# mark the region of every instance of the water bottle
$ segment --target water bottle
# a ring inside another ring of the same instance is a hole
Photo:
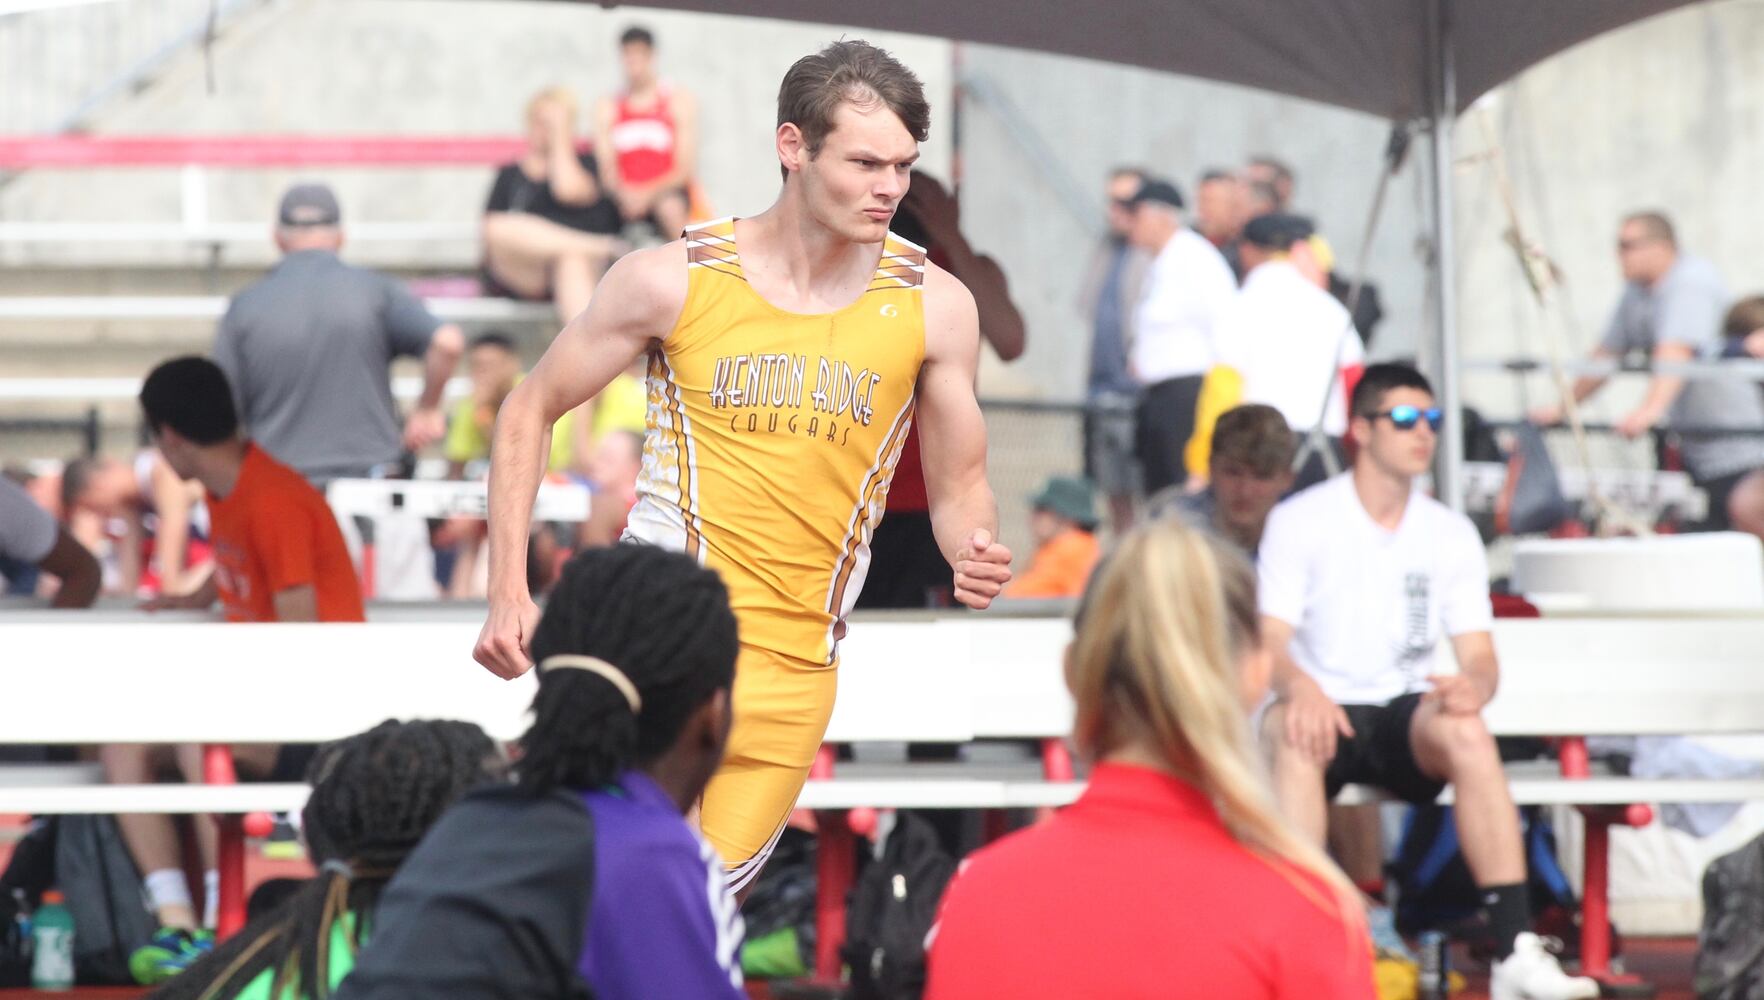
[[[1446,1000],[1449,992],[1449,940],[1445,934],[1435,931],[1426,931],[1419,938],[1419,971],[1418,994],[1419,1000]]]
[[[33,915],[32,924],[33,951],[31,984],[34,989],[47,991],[68,990],[74,986],[74,922],[60,891],[49,891],[43,895],[41,904]]]

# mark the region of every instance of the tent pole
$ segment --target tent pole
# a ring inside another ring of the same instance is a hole
[[[1431,0],[1429,26],[1431,125],[1430,132],[1432,163],[1431,196],[1434,221],[1435,321],[1439,400],[1446,419],[1436,462],[1436,496],[1454,510],[1463,512],[1463,414],[1456,299],[1456,255],[1454,225],[1455,195],[1453,177],[1454,155],[1452,133],[1456,118],[1455,68],[1453,57],[1450,17],[1451,0]]]

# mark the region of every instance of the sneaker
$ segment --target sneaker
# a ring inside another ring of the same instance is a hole
[[[1590,1000],[1599,996],[1599,984],[1591,978],[1568,976],[1537,934],[1525,932],[1515,939],[1513,952],[1507,959],[1496,961],[1492,968],[1490,984],[1490,1000]]]
[[[215,939],[213,930],[203,929],[193,930],[165,927],[154,934],[149,943],[135,950],[129,958],[130,972],[139,985],[150,986],[165,982],[186,969],[214,949]]]

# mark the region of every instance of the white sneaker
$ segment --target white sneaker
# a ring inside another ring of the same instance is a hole
[[[1556,958],[1546,948],[1539,935],[1527,932],[1516,937],[1513,953],[1507,959],[1495,962],[1491,974],[1490,1000],[1590,1000],[1599,996],[1599,984],[1591,978],[1568,976],[1561,968]]]

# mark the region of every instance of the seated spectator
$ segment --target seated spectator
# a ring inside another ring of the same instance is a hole
[[[615,545],[625,531],[629,512],[637,501],[637,482],[641,469],[644,438],[641,432],[618,429],[608,432],[600,438],[590,470],[590,483],[593,495],[589,518],[582,526],[578,540],[583,547]]]
[[[1497,747],[1480,714],[1499,686],[1485,551],[1469,519],[1415,489],[1415,478],[1430,469],[1441,419],[1427,379],[1408,366],[1384,364],[1368,367],[1353,396],[1352,430],[1358,449],[1352,470],[1289,498],[1270,515],[1259,553],[1262,632],[1273,655],[1276,702],[1263,718],[1262,736],[1272,758],[1276,794],[1284,812],[1319,849],[1324,845],[1327,803],[1348,783],[1369,783],[1411,803],[1432,803],[1447,784],[1454,786],[1457,831],[1497,946],[1490,993],[1494,1000],[1568,1000],[1599,995],[1595,980],[1568,977],[1529,926],[1531,915],[1520,823]],[[1449,636],[1458,669],[1450,673],[1439,648]]]
[[[1764,358],[1764,295],[1755,295],[1736,301],[1726,314],[1723,323],[1724,346],[1723,357],[1739,357]]]
[[[635,499],[635,482],[647,416],[647,388],[634,372],[623,372],[587,404],[562,416],[553,426],[548,465],[551,478],[584,481],[596,494],[589,521],[582,526],[583,544],[613,544],[624,529],[625,517]],[[523,378],[514,342],[505,333],[489,332],[474,338],[468,352],[471,394],[457,403],[451,415],[445,449],[452,477],[479,476],[489,457],[496,416],[504,399]],[[448,521],[436,534],[436,546],[455,550],[447,592],[456,599],[484,597],[487,575],[482,557],[487,525],[481,518],[459,518]],[[541,575],[548,582],[554,574],[548,565]],[[601,493],[613,498],[610,504],[600,502]]]
[[[102,571],[93,555],[49,514],[35,503],[25,489],[6,476],[0,476],[0,571],[11,581],[17,577],[33,577],[39,570],[61,581],[51,603],[54,608],[89,608],[96,599],[102,583]]]
[[[566,323],[585,308],[597,282],[621,245],[616,237],[621,225],[617,206],[605,196],[594,155],[578,150],[575,134],[576,101],[567,88],[554,87],[537,94],[528,104],[526,117],[528,149],[519,160],[502,168],[496,176],[486,205],[483,228],[485,278],[495,293],[530,300],[552,300],[560,321]]]
[[[1221,254],[1203,237],[1182,223],[1183,197],[1174,184],[1156,179],[1144,181],[1130,202],[1133,219],[1128,238],[1133,245],[1152,256],[1134,318],[1130,362],[1134,377],[1145,387],[1136,412],[1136,447],[1143,475],[1143,487],[1149,494],[1188,479],[1185,448],[1194,430],[1197,405],[1206,373],[1217,363],[1215,326],[1236,293],[1236,280]]]
[[[206,538],[207,515],[200,484],[180,479],[155,449],[143,449],[132,464],[108,457],[77,458],[64,465],[62,480],[63,511],[70,524],[84,524],[100,538],[81,538],[89,549],[102,539],[116,554],[119,592],[147,598],[163,593],[182,594],[194,589],[208,570],[210,553]]]
[[[523,738],[516,787],[470,795],[437,824],[387,887],[371,939],[337,1000],[516,997],[557,1000],[590,994],[602,1000],[743,998],[738,956],[743,924],[714,851],[685,820],[720,762],[730,727],[730,696],[738,643],[727,591],[715,572],[685,556],[648,546],[627,545],[587,551],[570,561],[533,634],[531,650],[539,675],[534,724]]]
[[[468,344],[467,363],[471,388],[469,395],[455,403],[448,424],[443,453],[450,464],[450,478],[464,478],[469,465],[488,461],[496,417],[503,401],[523,377],[520,358],[512,338],[503,333],[494,331],[478,335]],[[580,411],[573,411],[560,418],[553,426],[547,470],[555,475],[581,469],[587,465],[587,425],[578,419]]]
[[[648,224],[663,242],[679,239],[690,218],[693,174],[698,143],[697,102],[690,92],[662,81],[657,74],[654,36],[647,28],[632,26],[622,33],[618,47],[625,80],[622,93],[599,101],[596,108],[596,143],[609,165],[602,178],[622,222]]]
[[[1281,819],[1268,794],[1245,717],[1265,691],[1268,663],[1259,637],[1253,572],[1227,544],[1167,519],[1141,527],[1099,568],[1086,591],[1067,658],[1067,677],[1076,705],[1073,740],[1093,766],[1088,787],[1076,803],[1044,822],[975,853],[949,885],[930,942],[927,1000],[970,998],[1170,997],[1303,1000],[1372,1000],[1371,948],[1358,895],[1324,853]]]
[[[1649,211],[1630,214],[1620,225],[1616,249],[1625,285],[1600,344],[1593,350],[1594,359],[1630,359],[1643,354],[1651,363],[1711,360],[1724,352],[1720,339],[1729,294],[1713,263],[1680,250],[1673,224],[1662,213]],[[1617,423],[1618,432],[1629,439],[1646,435],[1663,426],[1681,429],[1679,448],[1685,469],[1708,498],[1708,514],[1700,530],[1724,530],[1750,520],[1751,512],[1734,503],[1734,494],[1764,466],[1764,438],[1756,433],[1764,424],[1764,400],[1755,384],[1742,380],[1655,373],[1641,402]],[[1577,378],[1570,391],[1575,402],[1585,401],[1604,386],[1603,375]],[[1531,419],[1545,426],[1563,419],[1563,406],[1549,405],[1534,409]],[[1756,487],[1750,485],[1741,498],[1743,504]]]
[[[1764,295],[1755,295],[1736,302],[1727,313],[1723,325],[1725,344],[1722,357],[1764,359]],[[1764,470],[1755,470],[1738,480],[1728,498],[1728,520],[1732,528],[1764,537]],[[1764,384],[1758,390],[1764,393]]]
[[[366,620],[360,588],[335,519],[321,495],[304,478],[241,436],[231,389],[220,368],[205,358],[183,357],[160,364],[146,378],[139,397],[154,444],[178,476],[202,484],[211,518],[215,571],[194,592],[152,599],[147,608],[209,608],[219,600],[229,622],[354,621]],[[161,954],[148,967],[155,976],[168,975],[212,946],[212,935],[198,930],[198,913],[185,885],[178,833],[168,816],[131,814],[117,817],[123,838],[145,880],[149,902],[163,928],[155,940]],[[120,784],[152,782],[174,766],[188,780],[201,781],[200,748],[127,744],[100,747],[99,755],[109,781]],[[311,747],[254,744],[234,746],[235,761],[243,777],[299,780]],[[212,923],[214,911],[216,848],[212,823],[199,819],[195,824],[209,898],[204,910]]]
[[[1215,328],[1217,361],[1202,388],[1193,437],[1188,443],[1187,465],[1192,475],[1206,475],[1211,426],[1218,414],[1240,402],[1267,404],[1279,409],[1302,442],[1319,423],[1340,469],[1346,456],[1340,441],[1347,428],[1347,397],[1365,362],[1364,348],[1346,310],[1323,289],[1330,264],[1328,248],[1317,236],[1309,219],[1290,215],[1263,215],[1245,225],[1241,251],[1247,274],[1243,285],[1221,315]],[[1300,489],[1327,478],[1329,467],[1320,451],[1312,447],[1296,479]]]
[[[1076,597],[1081,593],[1101,553],[1094,533],[1099,521],[1095,508],[1095,488],[1088,479],[1054,476],[1032,500],[1031,532],[1037,547],[1026,570],[1006,588],[1005,596],[1013,598],[1049,598]]]
[[[238,997],[307,1000],[327,997],[353,968],[355,955],[373,932],[375,911],[386,883],[446,809],[469,790],[502,777],[505,768],[496,745],[474,724],[449,721],[385,722],[362,734],[324,746],[316,753],[307,776],[314,788],[302,813],[302,833],[319,872],[280,904],[173,979],[156,996],[162,1000],[233,1000]],[[155,956],[145,948],[136,963],[145,967]]]
[[[1151,517],[1179,516],[1192,526],[1220,535],[1253,558],[1259,546],[1267,517],[1277,502],[1290,491],[1295,477],[1292,468],[1299,441],[1278,409],[1262,404],[1244,404],[1226,412],[1215,424],[1211,438],[1211,478],[1206,489],[1192,494],[1179,487],[1170,487],[1147,503]]]
[[[333,514],[322,496],[305,479],[242,436],[227,378],[213,362],[200,357],[183,357],[160,364],[146,379],[139,398],[154,442],[176,475],[202,485],[210,512],[217,570],[194,593],[160,598],[153,607],[207,609],[219,599],[230,622],[363,621],[364,611],[360,587]]]

